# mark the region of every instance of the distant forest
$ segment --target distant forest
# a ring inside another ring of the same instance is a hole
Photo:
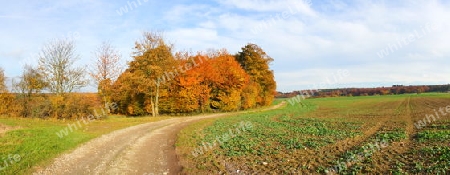
[[[281,92],[277,92],[276,98],[290,98],[295,96],[300,95],[315,97],[328,97],[351,96],[364,96],[387,95],[392,95],[414,93],[439,92],[450,92],[450,84],[445,85],[412,85],[408,86],[398,85],[394,85],[391,87],[362,88],[348,88],[330,89],[308,90],[302,90],[285,93]]]

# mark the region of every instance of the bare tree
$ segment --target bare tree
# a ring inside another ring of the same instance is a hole
[[[72,92],[83,87],[87,84],[87,80],[85,78],[85,69],[82,67],[75,67],[75,61],[79,60],[79,56],[75,54],[75,46],[73,40],[63,39],[59,39],[52,41],[45,45],[40,54],[39,63],[39,69],[42,73],[44,77],[46,83],[48,83],[48,88],[50,92],[54,93],[59,96],[68,93]]]
[[[120,64],[121,55],[117,49],[112,46],[109,42],[103,42],[97,49],[94,53],[95,59],[96,57],[95,63],[91,66],[90,71],[90,75],[94,80],[95,85],[97,85],[99,95],[102,97],[105,104],[109,104],[111,100],[111,90],[112,82],[116,81],[122,72],[124,67]]]
[[[90,71],[90,76],[95,80],[95,84],[98,85],[103,81],[108,80],[108,79],[112,82],[116,80],[122,72],[123,71],[123,67],[120,63],[121,55],[116,48],[115,48],[108,42],[103,42],[102,44],[94,53],[96,60],[95,64],[93,66]]]

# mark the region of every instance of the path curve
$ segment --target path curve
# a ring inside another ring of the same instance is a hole
[[[173,118],[160,121],[142,124],[115,131],[92,140],[82,145],[73,151],[62,155],[54,159],[52,164],[45,168],[38,171],[32,174],[38,175],[63,174],[137,174],[141,175],[166,174],[178,174],[181,170],[174,146],[176,141],[177,135],[182,129],[188,125],[206,118],[214,118],[244,113],[246,112],[229,113],[211,114],[201,116]],[[259,111],[277,109],[287,103],[283,102],[279,104]]]

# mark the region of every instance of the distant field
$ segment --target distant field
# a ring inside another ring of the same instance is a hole
[[[58,155],[68,150],[74,149],[81,144],[109,132],[143,123],[162,120],[170,117],[163,117],[155,118],[151,117],[127,118],[120,116],[112,116],[104,120],[97,120],[86,124],[82,122],[79,124],[75,121],[66,121],[31,119],[0,118],[0,174],[29,174],[38,166],[42,166],[49,162]],[[67,135],[63,134],[61,139],[56,133],[68,129]],[[68,128],[68,124],[73,124],[72,131]],[[9,130],[5,133],[1,133],[2,127],[4,131]],[[21,156],[16,158],[15,162],[14,155]],[[74,126],[79,127],[76,130]],[[12,156],[12,160],[8,158]]]
[[[237,116],[218,119],[205,120],[185,128],[180,134],[177,143],[177,151],[182,155],[181,160],[186,174],[232,174],[236,173],[253,174],[261,174],[270,173],[279,174],[336,173],[342,174],[363,173],[402,174],[409,173],[413,174],[420,173],[441,174],[450,173],[450,114],[437,116],[434,112],[450,104],[450,94],[431,93],[429,94],[414,94],[383,96],[327,98],[307,99],[300,104],[292,105],[288,104],[282,109],[257,113],[244,114]],[[437,120],[433,120],[430,115],[434,115]],[[418,125],[419,121],[425,121],[422,125]]]

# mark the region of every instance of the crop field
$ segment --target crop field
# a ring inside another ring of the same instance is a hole
[[[185,128],[180,134],[176,145],[183,167],[183,174],[337,174],[375,173],[390,174],[450,174],[450,113],[450,94],[415,94],[384,96],[323,98],[308,99],[294,105],[286,103],[285,107],[275,110],[263,112],[247,113],[236,116],[217,119],[205,120]]]

